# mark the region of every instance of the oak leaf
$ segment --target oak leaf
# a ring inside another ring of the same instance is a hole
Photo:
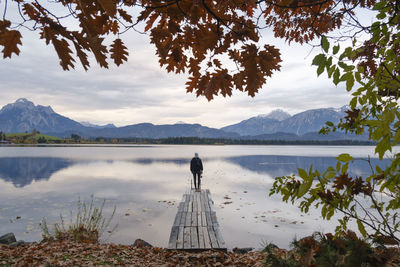
[[[16,30],[11,30],[9,31],[8,30],[1,32],[0,30],[0,44],[4,47],[2,51],[3,53],[3,58],[7,58],[7,57],[11,58],[12,53],[19,55],[20,51],[18,47],[18,45],[22,45],[21,39],[22,37],[20,32]]]
[[[37,17],[38,19],[39,14],[37,10],[31,5],[27,3],[25,3],[22,7],[23,13],[29,17],[30,19],[35,20]]]
[[[133,22],[132,17],[132,16],[127,13],[124,9],[118,9],[118,11],[121,17],[126,21],[131,23]]]
[[[106,46],[105,47],[102,43],[104,39],[105,38],[100,38],[96,36],[90,36],[92,37],[87,37],[88,42],[88,46],[89,44],[91,50],[95,56],[96,60],[99,64],[102,67],[108,68],[108,64],[106,60],[107,56],[106,56],[108,52]]]
[[[69,66],[73,68],[74,68],[74,66],[73,62],[75,62],[75,60],[71,57],[72,51],[70,50],[68,42],[64,39],[58,40],[57,38],[53,38],[52,41],[54,47],[60,59],[60,64],[64,70],[69,70]]]
[[[118,38],[117,40],[116,38],[111,46],[110,53],[111,51],[111,58],[114,59],[114,63],[118,66],[122,64],[124,62],[122,61],[127,61],[127,57],[129,54],[127,50],[127,47],[123,44],[122,40]]]
[[[107,14],[108,16],[113,17],[116,15],[117,8],[115,0],[97,0],[97,1],[101,6]]]
[[[74,42],[75,49],[78,57],[79,58],[82,65],[85,70],[87,71],[90,66],[90,64],[87,58],[87,55],[82,49],[78,43]]]

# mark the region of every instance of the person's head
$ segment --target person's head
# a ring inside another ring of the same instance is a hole
[[[193,154],[195,155],[194,156],[197,158],[199,156],[197,152]]]

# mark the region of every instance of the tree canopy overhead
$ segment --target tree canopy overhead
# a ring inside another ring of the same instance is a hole
[[[168,72],[190,73],[186,86],[188,92],[196,91],[197,96],[203,95],[210,100],[216,95],[230,96],[234,89],[246,92],[252,97],[266,83],[266,79],[280,69],[281,59],[279,49],[267,43],[260,37],[265,28],[271,29],[276,37],[282,38],[289,42],[308,43],[341,27],[354,27],[361,31],[369,31],[368,26],[360,25],[354,9],[371,9],[379,0],[236,0],[232,1],[200,0],[68,0],[55,1],[43,0],[9,0],[3,2],[0,24],[0,42],[4,58],[18,54],[25,28],[38,31],[42,40],[53,46],[60,60],[60,64],[64,70],[72,69],[78,61],[86,71],[91,66],[87,56],[92,53],[100,67],[108,67],[108,56],[117,66],[127,60],[129,52],[123,41],[125,32],[142,31],[149,34],[160,63]],[[394,5],[397,1],[385,1]]]
[[[396,0],[185,0],[62,0],[57,1],[7,0],[1,2],[0,23],[0,42],[4,59],[18,53],[24,29],[38,31],[40,38],[53,47],[60,59],[60,64],[64,70],[73,69],[77,61],[87,70],[90,66],[88,55],[92,55],[101,67],[108,67],[107,57],[111,58],[117,66],[128,59],[128,49],[123,41],[125,32],[139,32],[149,34],[160,63],[168,72],[189,73],[186,89],[210,100],[216,95],[230,96],[233,90],[241,90],[253,97],[272,74],[280,69],[281,58],[279,50],[262,37],[262,32],[267,28],[277,37],[289,42],[305,43],[320,46],[322,52],[313,59],[312,64],[317,66],[317,74],[326,73],[335,85],[343,82],[352,96],[346,116],[337,126],[328,121],[323,133],[339,130],[361,134],[367,130],[369,139],[376,142],[375,151],[381,159],[400,142],[400,2]],[[270,194],[281,194],[284,200],[298,205],[303,212],[308,212],[311,207],[320,207],[322,217],[329,220],[337,211],[344,215],[338,222],[337,233],[346,231],[349,220],[356,221],[360,234],[386,244],[400,244],[400,153],[394,153],[390,166],[382,167],[370,165],[371,173],[368,177],[351,176],[349,169],[354,158],[347,153],[337,156],[337,164],[323,171],[315,170],[310,166],[309,170],[299,169],[298,175],[277,177]],[[361,23],[358,14],[369,17],[366,25]]]

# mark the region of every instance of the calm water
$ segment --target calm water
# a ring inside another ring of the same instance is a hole
[[[334,222],[322,221],[316,210],[304,216],[292,205],[282,203],[279,197],[267,197],[275,176],[289,175],[299,168],[308,168],[310,164],[321,169],[334,165],[335,161],[333,157],[341,153],[349,153],[358,158],[374,157],[373,147],[340,146],[188,146],[173,145],[167,146],[39,147],[0,147],[0,235],[9,232],[14,232],[19,240],[38,241],[42,238],[38,225],[43,216],[50,222],[58,222],[60,213],[69,218],[70,211],[74,210],[78,198],[89,200],[92,193],[98,200],[107,199],[105,214],[110,214],[114,204],[118,208],[113,222],[118,224],[117,232],[108,237],[103,241],[130,244],[137,238],[141,238],[156,246],[167,247],[169,234],[182,194],[190,187],[191,175],[189,169],[189,162],[194,152],[199,152],[205,169],[202,181],[202,188],[209,188],[214,201],[223,236],[229,248],[236,247],[260,247],[263,242],[272,242],[285,248],[295,236],[300,238],[317,230],[328,232],[334,230]],[[353,172],[358,175],[368,174],[368,167],[365,161],[357,160],[353,165]],[[223,203],[232,200],[231,204]]]

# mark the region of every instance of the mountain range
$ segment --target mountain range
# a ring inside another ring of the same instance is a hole
[[[287,113],[281,110],[276,110],[266,115],[259,115],[232,125],[226,126],[220,129],[229,132],[235,132],[241,135],[246,135],[253,136],[263,134],[271,134],[279,132],[286,133],[290,133],[298,135],[303,135],[310,132],[318,132],[327,120],[336,123],[345,116],[344,111],[348,108],[345,106],[339,109],[327,108],[308,110],[291,116]]]
[[[327,120],[336,123],[345,115],[346,106],[338,109],[330,108],[325,108],[309,110],[292,115],[280,109],[272,111],[268,114],[256,116],[232,125],[228,125],[220,129],[212,128],[196,124],[181,123],[162,125],[156,125],[149,123],[142,123],[120,127],[110,124],[101,126],[92,124],[88,122],[78,122],[57,113],[49,106],[36,105],[32,102],[24,98],[20,98],[16,102],[5,105],[0,111],[0,131],[7,133],[30,132],[35,129],[42,133],[62,137],[68,137],[74,134],[89,138],[99,137],[112,138],[127,138],[131,137],[142,138],[192,137],[209,138],[253,139],[266,140],[336,140],[349,139],[366,140],[365,136],[355,136],[337,132],[331,135],[323,136],[317,133]]]

